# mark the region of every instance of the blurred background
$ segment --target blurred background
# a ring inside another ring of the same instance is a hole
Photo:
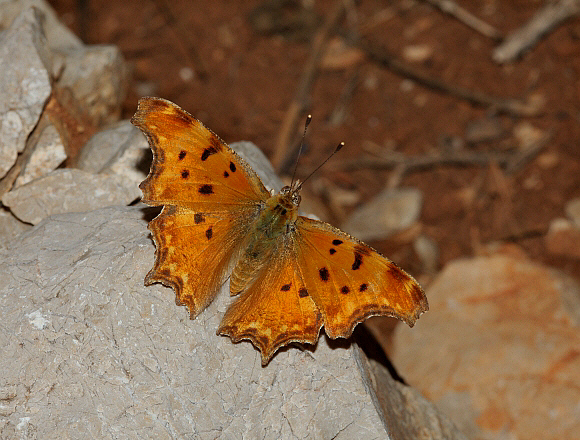
[[[121,2],[98,0],[50,0],[60,19],[87,44],[113,44],[119,47],[130,66],[128,93],[123,105],[123,118],[133,115],[139,96],[154,95],[174,101],[206,124],[227,142],[250,139],[264,151],[282,174],[288,175],[307,112],[313,115],[298,173],[303,177],[343,140],[347,146],[310,180],[305,196],[318,216],[340,226],[352,211],[387,187],[410,186],[420,189],[423,204],[420,216],[421,230],[438,245],[438,267],[455,258],[476,254],[483,245],[499,240],[520,245],[532,258],[554,265],[573,275],[580,273],[580,260],[548,253],[543,239],[553,218],[565,216],[564,204],[580,194],[580,151],[578,147],[580,108],[580,22],[571,18],[514,61],[500,64],[492,58],[499,39],[528,22],[545,2],[539,1],[460,1],[456,3],[491,26],[490,36],[471,27],[427,1],[211,1],[128,0]],[[396,238],[371,243],[413,273],[421,272],[415,255]],[[506,165],[509,157],[539,142],[541,148],[517,166]],[[432,160],[420,166],[413,161],[420,157],[449,156],[451,160]],[[508,108],[508,100],[516,100],[523,108]],[[482,99],[462,96],[463,91]]]
[[[444,2],[435,0],[305,0],[233,1],[139,0],[50,0],[59,17],[86,44],[118,45],[128,65],[126,94],[120,117],[131,118],[140,96],[156,95],[173,101],[199,119],[227,142],[251,140],[265,152],[281,176],[290,176],[307,113],[313,114],[297,174],[302,178],[323,161],[342,140],[347,146],[309,180],[302,193],[302,208],[368,242],[413,275],[426,287],[432,310],[418,322],[416,335],[438,332],[434,324],[418,333],[445,305],[429,287],[442,268],[460,259],[501,254],[562,272],[577,282],[580,278],[580,6],[578,1],[498,0]],[[550,357],[539,371],[531,367],[517,377],[523,385],[508,396],[500,384],[515,380],[510,371],[476,385],[466,401],[461,396],[470,385],[453,384],[453,371],[468,371],[466,383],[474,383],[490,371],[485,362],[454,361],[445,385],[452,394],[430,387],[437,379],[420,380],[426,374],[443,377],[434,367],[412,369],[413,361],[422,349],[411,352],[411,361],[398,360],[403,376],[446,411],[464,431],[477,438],[532,438],[552,423],[554,438],[571,438],[580,418],[577,393],[564,396],[561,390],[580,389],[577,366],[580,355],[577,330],[559,314],[553,320],[567,330],[548,330],[562,337],[542,346],[538,334],[525,335],[517,329],[540,328],[551,310],[564,310],[579,319],[577,298],[565,303],[545,302],[545,290],[527,296],[528,303],[501,302],[516,288],[486,298],[518,322],[495,341],[474,341],[502,320],[494,316],[482,327],[476,327],[487,318],[476,319],[472,342],[445,347],[447,359],[474,346],[492,361],[507,343],[530,341],[530,355],[505,361],[510,368],[537,361],[533,355],[567,343],[565,351]],[[368,326],[388,353],[393,347],[391,321],[371,320]],[[483,265],[478,279],[483,284],[506,275]],[[538,408],[545,410],[547,425],[537,426],[538,418],[533,415]],[[529,398],[539,399],[529,410],[516,407]],[[450,337],[464,338],[461,322]],[[471,279],[461,271],[452,275],[455,280]],[[533,315],[534,303],[543,303]],[[516,332],[520,340],[509,340]]]

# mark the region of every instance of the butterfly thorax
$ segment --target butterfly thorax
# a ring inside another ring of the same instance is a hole
[[[290,233],[298,215],[298,207],[300,203],[300,196],[297,191],[298,187],[296,183],[293,187],[285,186],[279,193],[272,196],[263,202],[261,210],[247,239],[245,248],[230,277],[230,293],[235,294],[242,292],[254,279],[275,251],[277,246],[282,244],[281,236]]]

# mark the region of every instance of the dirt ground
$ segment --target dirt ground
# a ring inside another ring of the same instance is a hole
[[[439,245],[439,266],[459,257],[472,256],[488,244],[498,241],[517,244],[534,260],[559,268],[580,280],[580,260],[553,256],[547,251],[543,240],[552,219],[564,216],[564,203],[580,194],[580,19],[568,20],[546,36],[518,61],[502,65],[493,62],[492,53],[498,43],[421,0],[389,1],[363,0],[347,3],[346,12],[328,32],[330,44],[325,56],[313,64],[316,74],[303,99],[304,109],[283,146],[298,144],[306,111],[313,114],[299,171],[301,177],[321,162],[341,140],[347,146],[306,185],[304,197],[321,206],[318,214],[338,226],[355,206],[365,202],[388,184],[418,187],[425,195],[420,221],[422,231]],[[124,118],[133,115],[139,95],[155,95],[174,101],[200,119],[227,142],[250,140],[262,148],[270,158],[284,157],[276,145],[290,105],[298,93],[312,50],[336,7],[337,1],[245,1],[127,0],[122,2],[101,0],[49,0],[63,21],[88,44],[117,44],[132,68],[131,82],[124,106]],[[458,4],[497,29],[502,37],[524,24],[543,6],[544,0],[477,1],[457,0]],[[463,167],[436,162],[419,170],[410,169],[398,180],[394,169],[375,169],[363,164],[353,170],[342,169],[350,162],[364,158],[387,158],[395,152],[409,156],[459,152],[479,152],[485,163]],[[536,115],[524,115],[492,105],[471,102],[452,93],[427,86],[393,66],[392,60],[448,86],[457,86],[495,98],[538,103]],[[371,244],[418,277],[421,268],[409,242],[393,239]],[[513,170],[506,170],[496,157],[518,153],[533,136],[550,136],[538,153]]]

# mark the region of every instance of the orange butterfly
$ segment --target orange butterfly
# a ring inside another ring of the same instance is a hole
[[[262,364],[266,365],[279,348],[292,342],[316,344],[322,325],[330,338],[349,337],[358,323],[373,315],[397,316],[411,326],[428,307],[426,296],[417,282],[403,270],[368,246],[329,224],[297,215],[300,199],[298,183],[272,196],[252,168],[217,136],[189,114],[173,103],[159,98],[146,97],[141,99],[132,121],[147,137],[154,156],[150,173],[140,186],[145,204],[163,206],[163,210],[149,225],[156,247],[155,265],[145,278],[145,285],[160,282],[175,289],[177,303],[187,305],[192,320],[213,300],[219,288],[230,275],[230,295],[240,295],[225,314],[216,333],[229,336],[234,343],[247,338],[261,351]]]

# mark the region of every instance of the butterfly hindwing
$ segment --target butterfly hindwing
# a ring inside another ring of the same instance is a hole
[[[262,264],[262,268],[257,277],[226,311],[217,333],[230,336],[233,342],[248,338],[261,352],[264,366],[279,348],[292,342],[316,344],[322,323],[322,316],[309,294],[306,284],[296,266],[295,248],[290,242],[294,237],[287,236],[282,238],[271,258],[267,255]]]
[[[147,97],[140,100],[137,111],[131,120],[133,124],[140,128],[147,137],[153,153],[153,161],[150,173],[140,186],[143,192],[143,201],[150,205],[175,205],[189,208],[197,212],[217,211],[240,205],[255,203],[271,196],[250,166],[217,136],[191,115],[174,104],[164,99]]]
[[[234,212],[197,213],[185,208],[173,206],[166,206],[160,215],[150,222],[149,226],[156,244],[156,257],[154,266],[145,279],[146,284],[160,282],[175,289],[177,303],[187,305],[192,318],[198,315],[213,299],[219,288],[227,276],[231,265],[236,260],[255,214],[251,209],[240,209]]]
[[[311,296],[323,316],[325,331],[329,337],[333,338],[350,336],[356,324],[373,315],[393,316],[402,320],[412,326],[419,315],[428,309],[427,299],[421,287],[413,278],[393,263],[368,246],[336,228],[326,223],[299,216],[295,224],[297,264]]]

